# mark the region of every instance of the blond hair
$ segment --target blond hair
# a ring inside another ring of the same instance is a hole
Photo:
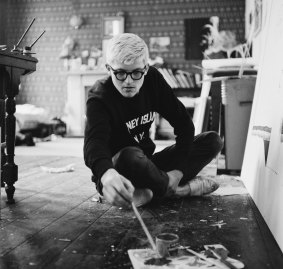
[[[137,59],[141,59],[144,61],[144,65],[148,63],[149,54],[147,45],[143,39],[136,35],[131,33],[125,33],[123,34],[117,35],[110,39],[107,46],[106,55],[106,63],[110,64],[114,62],[121,63],[128,65],[133,64]]]

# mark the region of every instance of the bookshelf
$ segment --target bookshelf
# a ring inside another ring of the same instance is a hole
[[[176,89],[180,88],[183,89],[190,88],[188,89],[195,88],[199,88],[201,87],[200,82],[201,84],[201,74],[197,73],[191,73],[186,71],[180,70],[174,70],[169,68],[159,67],[158,70],[163,76],[164,78],[171,87],[172,89]]]
[[[178,98],[184,105],[193,119],[194,112],[196,105],[197,98],[200,97],[201,91],[201,85],[202,75],[198,73],[192,73],[180,70],[175,70],[168,68],[162,67],[158,68],[158,69],[172,89],[174,93]],[[174,133],[173,129],[169,123],[163,118],[159,115],[157,119],[155,128],[154,133],[156,139],[174,139]]]

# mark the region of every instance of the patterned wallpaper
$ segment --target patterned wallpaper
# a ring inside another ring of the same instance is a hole
[[[121,0],[8,0],[6,11],[6,43],[10,46],[15,45],[34,16],[36,20],[25,38],[22,42],[22,46],[31,44],[44,29],[46,32],[33,48],[39,61],[36,72],[26,77],[22,80],[21,92],[17,99],[17,103],[30,103],[48,109],[51,115],[61,117],[64,112],[64,106],[66,98],[66,77],[63,71],[63,61],[58,57],[64,40],[69,36],[78,41],[80,50],[89,50],[92,45],[101,48],[102,38],[102,16],[115,16],[120,11],[125,12],[125,31],[137,33],[148,43],[150,37],[169,36],[171,42],[169,51],[161,54],[170,67],[191,71],[193,63],[198,65],[198,61],[185,60],[185,42],[184,19],[204,17],[208,17],[216,15],[220,17],[220,29],[235,31],[239,43],[244,40],[244,22],[245,0]],[[80,14],[84,19],[84,25],[78,30],[72,29],[69,23],[70,17],[74,14]]]

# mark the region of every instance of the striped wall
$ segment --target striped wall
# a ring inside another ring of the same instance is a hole
[[[125,31],[137,33],[148,43],[150,37],[170,36],[170,51],[160,54],[171,67],[191,71],[193,63],[198,65],[198,61],[185,60],[185,52],[184,19],[215,16],[220,16],[220,29],[227,29],[235,32],[240,43],[244,38],[244,26],[245,0],[239,0],[120,0],[8,0],[6,6],[6,32],[1,35],[5,36],[6,42],[10,47],[17,42],[33,17],[37,19],[21,45],[31,44],[42,31],[46,30],[45,34],[33,48],[39,61],[36,72],[22,80],[21,93],[17,99],[17,103],[29,103],[46,108],[52,116],[62,117],[64,110],[64,106],[66,98],[66,78],[63,72],[63,61],[58,58],[64,40],[69,36],[78,41],[79,50],[89,50],[93,45],[101,48],[102,38],[102,16],[115,16],[120,11],[125,12]],[[80,14],[85,20],[84,24],[79,30],[72,29],[68,22],[73,14]]]

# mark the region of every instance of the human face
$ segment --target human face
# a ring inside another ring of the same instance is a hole
[[[124,97],[129,98],[133,97],[137,94],[139,93],[140,89],[142,86],[144,81],[144,77],[146,74],[148,70],[148,66],[144,64],[144,60],[142,59],[137,59],[136,61],[131,64],[117,63],[118,62],[111,63],[111,68],[109,65],[108,67],[108,71],[110,72],[113,83],[116,88]],[[144,72],[144,75],[138,80],[133,80],[130,74],[129,73],[124,81],[118,80],[114,73],[118,70],[127,72],[140,71]]]

